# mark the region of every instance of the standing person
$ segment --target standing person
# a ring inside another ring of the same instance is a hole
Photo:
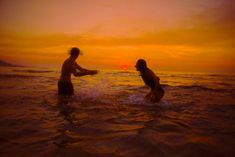
[[[135,66],[137,71],[139,71],[142,78],[144,82],[147,86],[151,88],[151,90],[145,97],[145,99],[151,102],[159,102],[164,95],[164,91],[160,84],[160,80],[158,76],[156,76],[152,70],[147,67],[147,64],[145,60],[141,59],[139,59],[136,64]]]
[[[79,48],[75,47],[72,47],[70,51],[70,57],[65,60],[62,66],[60,80],[59,78],[58,85],[58,94],[61,95],[66,95],[70,96],[74,94],[74,90],[73,85],[71,81],[71,76],[72,74],[77,77],[88,75],[93,75],[98,73],[98,71],[96,70],[88,70],[81,67],[76,63],[76,60],[80,54],[81,53]],[[80,71],[77,71],[78,70]]]

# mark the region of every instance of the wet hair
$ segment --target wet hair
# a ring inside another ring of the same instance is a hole
[[[70,56],[77,57],[80,53],[80,49],[76,47],[72,47],[70,51]]]
[[[136,67],[141,71],[145,71],[147,68],[147,64],[145,60],[143,59],[139,59],[136,64]]]

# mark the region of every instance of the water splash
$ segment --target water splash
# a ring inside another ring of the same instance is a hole
[[[115,91],[110,88],[111,84],[112,84],[110,80],[106,79],[104,79],[102,80],[97,82],[92,84],[93,85],[87,86],[81,91],[79,93],[77,96],[79,98],[83,100],[101,101],[102,102],[108,103],[112,102],[109,100],[112,96],[116,95]]]

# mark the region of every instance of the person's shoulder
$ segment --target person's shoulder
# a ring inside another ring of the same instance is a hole
[[[74,62],[69,58],[65,60],[63,64],[63,66],[69,67],[74,66]]]

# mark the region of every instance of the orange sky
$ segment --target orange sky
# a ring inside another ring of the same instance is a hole
[[[75,45],[84,51],[84,55],[78,59],[79,64],[85,67],[96,68],[110,68],[133,67],[137,59],[142,58],[146,59],[151,68],[159,70],[186,71],[219,72],[235,72],[235,11],[235,2],[231,0],[143,0],[55,0],[0,0],[0,59],[25,65],[59,67],[67,55],[69,48]]]

